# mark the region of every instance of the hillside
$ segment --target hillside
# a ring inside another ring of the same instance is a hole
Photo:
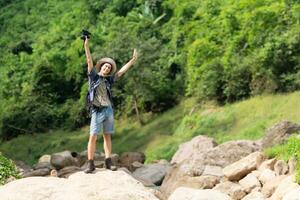
[[[300,123],[300,92],[287,94],[259,96],[233,104],[222,106],[218,106],[211,103],[203,104],[197,103],[196,99],[187,99],[179,105],[168,111],[159,115],[147,116],[148,120],[145,126],[140,126],[135,118],[116,121],[117,134],[113,137],[113,149],[115,153],[121,153],[127,151],[144,151],[148,162],[161,158],[170,159],[177,149],[179,144],[188,140],[197,135],[206,135],[215,138],[218,143],[236,139],[258,139],[264,135],[266,129],[278,122],[282,120],[287,120]],[[1,144],[0,151],[10,158],[17,160],[22,160],[30,164],[34,164],[41,155],[62,151],[67,149],[80,152],[86,149],[88,137],[88,126],[76,131],[71,131],[58,130],[42,134],[24,135]],[[102,140],[98,142],[98,150],[102,150]]]

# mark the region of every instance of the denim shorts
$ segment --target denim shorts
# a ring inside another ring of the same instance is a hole
[[[92,112],[90,128],[90,134],[93,135],[98,135],[102,129],[103,131],[103,133],[112,134],[114,133],[114,119],[113,110],[111,106],[107,107],[104,107],[99,111],[93,109]]]

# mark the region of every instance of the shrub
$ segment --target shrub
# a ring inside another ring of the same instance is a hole
[[[0,185],[1,185],[5,184],[10,177],[20,178],[19,173],[16,167],[12,161],[5,157],[0,153]]]

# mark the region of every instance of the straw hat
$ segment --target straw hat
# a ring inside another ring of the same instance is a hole
[[[108,63],[112,66],[111,70],[109,75],[113,75],[116,71],[117,68],[116,65],[115,61],[113,59],[106,57],[108,58],[103,58],[98,61],[95,67],[97,68],[95,69],[99,72],[103,64]]]

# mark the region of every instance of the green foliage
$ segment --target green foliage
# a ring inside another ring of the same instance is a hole
[[[5,157],[0,153],[0,185],[2,185],[6,183],[7,179],[11,178],[12,177],[16,178],[20,178],[19,173],[15,165],[12,161]]]
[[[279,159],[283,159],[286,161],[287,161],[292,158],[296,158],[297,162],[296,171],[296,180],[299,184],[300,182],[300,139],[296,137],[290,137],[287,142],[283,144],[275,146],[271,148],[266,149],[265,151],[269,157],[275,157]]]
[[[86,61],[82,43],[79,37],[83,28],[87,28],[91,32],[90,47],[95,64],[98,58],[109,56],[115,59],[119,69],[131,59],[133,48],[137,48],[139,55],[138,61],[121,80],[115,83],[113,94],[115,101],[116,115],[132,116],[136,111],[156,113],[172,108],[185,96],[196,97],[201,100],[215,100],[223,104],[266,93],[292,92],[300,89],[300,58],[299,17],[300,5],[299,1],[257,0],[252,1],[244,0],[239,1],[227,0],[188,0],[184,1],[172,0],[103,0],[63,1],[51,0],[43,1],[31,0],[17,1],[1,0],[0,5],[0,47],[0,94],[0,136],[7,139],[25,133],[47,131],[57,127],[72,129],[79,127],[89,122],[84,107],[84,94],[87,90]]]

